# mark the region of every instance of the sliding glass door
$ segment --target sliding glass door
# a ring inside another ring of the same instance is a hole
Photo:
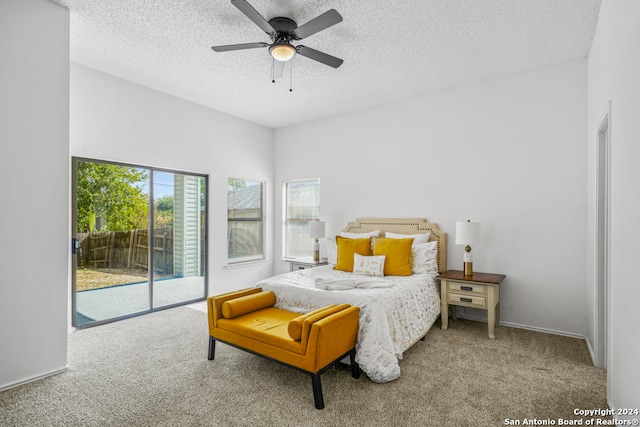
[[[205,177],[168,172],[156,171],[154,175],[154,209],[153,280],[153,307],[158,308],[203,298],[205,282],[204,255],[205,217],[204,203],[205,199]]]
[[[206,238],[206,176],[159,170],[155,168],[103,162],[94,160],[74,158],[73,219],[73,239],[72,249],[75,254],[72,274],[73,286],[74,327],[92,326],[164,308],[204,299],[206,295]]]

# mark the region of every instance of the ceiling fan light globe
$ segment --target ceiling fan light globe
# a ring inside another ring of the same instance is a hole
[[[274,59],[283,62],[290,60],[294,56],[296,52],[294,47],[288,44],[278,44],[273,46],[269,49],[270,53]]]

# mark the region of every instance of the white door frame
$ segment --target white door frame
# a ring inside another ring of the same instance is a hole
[[[609,346],[610,288],[610,195],[611,173],[610,169],[611,147],[611,100],[605,115],[597,131],[596,138],[596,224],[595,247],[595,287],[594,291],[595,323],[595,366],[607,369],[609,360]]]

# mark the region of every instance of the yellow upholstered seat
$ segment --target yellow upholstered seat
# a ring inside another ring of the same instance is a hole
[[[209,338],[209,361],[215,358],[215,341],[217,340],[287,365],[311,375],[316,408],[322,409],[324,405],[320,380],[320,374],[346,356],[350,357],[352,376],[357,379],[361,373],[355,361],[355,349],[359,318],[359,308],[345,304],[328,306],[302,315],[273,307],[276,301],[275,296],[272,291],[264,291],[260,288],[251,288],[208,298]]]
[[[218,328],[222,329],[267,345],[272,345],[298,354],[302,354],[302,347],[300,341],[295,341],[289,336],[288,329],[289,322],[297,316],[295,313],[277,309],[272,307],[268,307],[231,319],[222,318],[218,320]]]

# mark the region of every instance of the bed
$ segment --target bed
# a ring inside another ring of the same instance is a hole
[[[327,247],[329,265],[285,273],[261,281],[256,285],[276,293],[276,307],[291,311],[304,313],[331,304],[346,303],[360,307],[360,326],[358,338],[356,360],[364,372],[372,381],[382,383],[394,380],[400,376],[399,361],[406,350],[425,336],[440,315],[440,300],[436,277],[438,273],[446,271],[446,234],[439,229],[437,225],[422,218],[361,218],[349,223],[342,231],[339,238],[328,238]],[[411,272],[407,276],[386,275],[382,277],[359,274],[333,269],[341,261],[333,242],[349,243],[355,239],[374,234],[377,230],[379,237],[391,237],[405,243],[407,235],[414,236],[411,245]]]

